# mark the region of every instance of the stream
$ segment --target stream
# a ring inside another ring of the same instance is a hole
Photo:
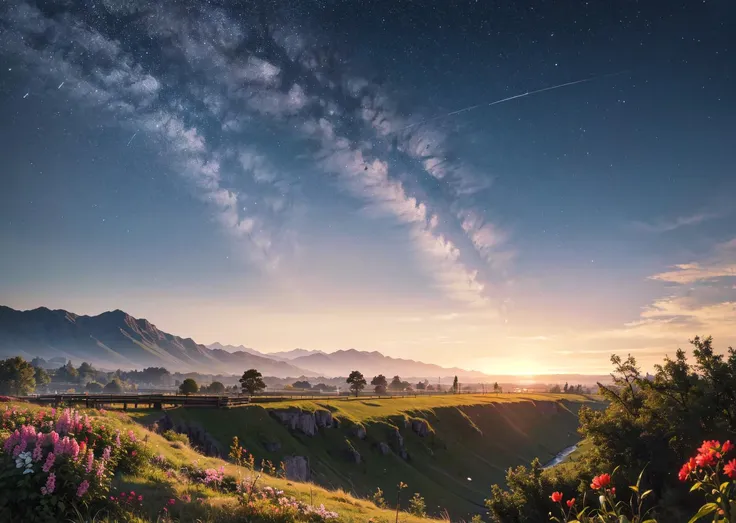
[[[562,462],[571,454],[578,448],[578,444],[574,445],[566,448],[559,452],[552,460],[542,466],[546,469],[557,465]]]

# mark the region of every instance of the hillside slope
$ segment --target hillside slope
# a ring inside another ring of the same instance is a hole
[[[312,481],[329,488],[343,488],[361,497],[369,496],[378,486],[386,492],[392,492],[399,481],[407,482],[410,492],[420,492],[427,500],[428,508],[435,516],[445,509],[456,518],[484,512],[483,501],[488,495],[491,483],[504,482],[505,470],[509,467],[528,463],[537,456],[545,463],[561,450],[577,441],[577,411],[584,404],[600,408],[599,403],[583,396],[523,395],[450,395],[433,397],[375,400],[343,400],[255,405],[227,410],[179,409],[168,411],[167,416],[177,427],[203,429],[225,449],[235,435],[258,457],[278,462],[289,456],[309,457]],[[313,426],[305,412],[319,412],[317,423],[326,427]]]

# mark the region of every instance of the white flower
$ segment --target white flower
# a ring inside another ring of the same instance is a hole
[[[34,472],[32,468],[27,468],[23,473],[24,475],[29,474],[33,474],[33,472]]]

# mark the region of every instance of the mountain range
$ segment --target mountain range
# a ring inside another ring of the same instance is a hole
[[[255,368],[265,375],[283,378],[290,377],[346,376],[357,368],[369,378],[378,374],[433,378],[457,375],[461,380],[489,378],[484,373],[454,368],[447,368],[412,360],[388,357],[376,351],[340,350],[330,353],[317,350],[296,349],[282,352],[264,353],[251,348],[213,343],[208,346],[160,330],[146,319],[138,319],[118,309],[93,316],[79,315],[63,310],[52,310],[44,307],[23,311],[0,305],[0,357],[21,356],[28,360],[38,357],[46,359],[65,358],[76,364],[86,361],[99,368],[116,369],[138,369],[151,366],[165,367],[171,371],[238,374],[247,368]]]

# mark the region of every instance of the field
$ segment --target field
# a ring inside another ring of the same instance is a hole
[[[225,449],[235,435],[255,456],[278,463],[286,456],[308,456],[314,482],[329,489],[341,488],[362,499],[380,487],[388,497],[395,495],[398,481],[407,482],[409,495],[418,491],[427,501],[428,511],[436,515],[446,510],[455,518],[484,512],[483,501],[488,495],[491,483],[503,483],[507,467],[530,463],[536,456],[544,463],[564,448],[577,442],[577,412],[583,404],[597,409],[603,406],[597,398],[584,396],[541,394],[489,394],[485,395],[456,395],[387,399],[332,399],[324,401],[288,401],[223,409],[205,409],[179,408],[165,411],[177,423],[202,428]],[[312,437],[290,430],[273,416],[273,412],[329,410],[340,423],[339,427],[321,429]],[[426,419],[430,433],[422,438],[412,430],[411,419]],[[141,423],[151,423],[161,417],[161,412],[133,413]],[[355,436],[358,425],[367,431],[364,440]],[[384,455],[380,450],[381,444],[388,445],[392,450]],[[402,447],[406,452],[405,458],[400,456]],[[403,448],[399,441],[397,431],[403,440]],[[360,464],[353,458],[360,454]]]

